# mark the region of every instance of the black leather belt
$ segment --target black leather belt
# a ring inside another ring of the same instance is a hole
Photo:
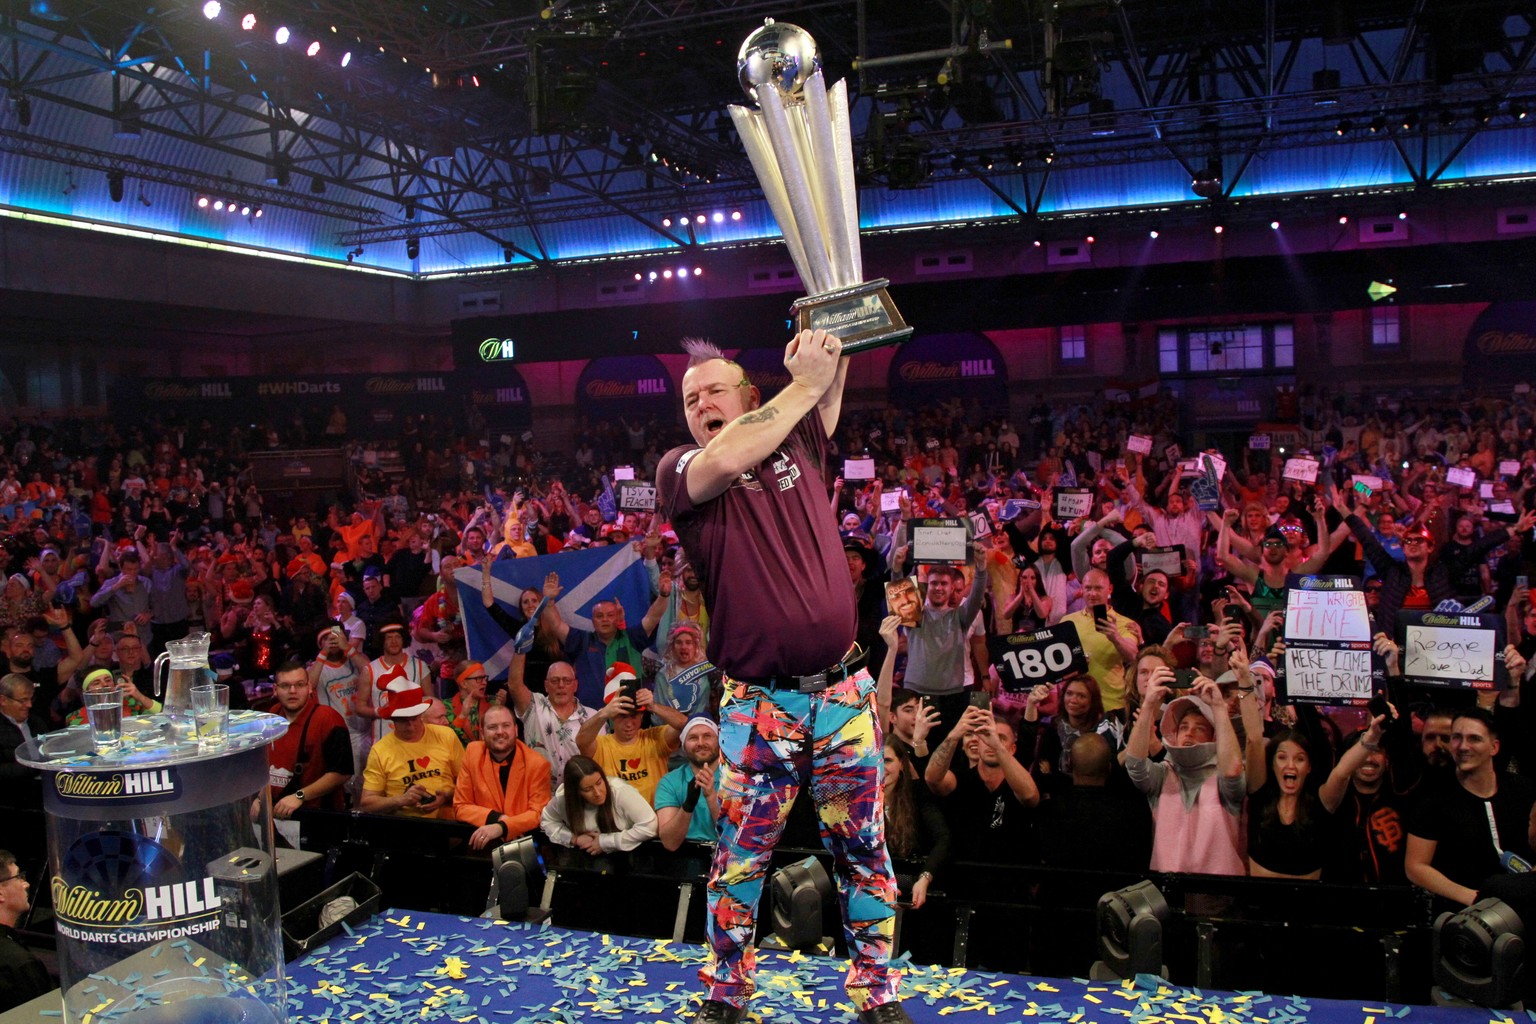
[[[819,692],[839,683],[860,670],[867,656],[865,649],[855,643],[840,662],[820,672],[802,676],[788,675],[777,675],[766,677],[738,679],[735,681],[770,689],[804,693]]]

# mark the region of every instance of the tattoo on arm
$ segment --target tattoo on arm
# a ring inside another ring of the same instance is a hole
[[[952,734],[947,737],[933,753],[931,763],[941,766],[943,770],[947,770],[955,749],[958,744],[958,738]]]
[[[738,418],[741,423],[757,423],[768,422],[775,418],[779,412],[778,408],[769,405],[747,413]]]

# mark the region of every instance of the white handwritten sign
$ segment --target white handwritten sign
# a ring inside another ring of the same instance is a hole
[[[1057,488],[1054,492],[1054,515],[1058,521],[1065,522],[1090,514],[1093,508],[1093,490],[1089,488]]]
[[[1521,464],[1519,460],[1501,460],[1498,465],[1498,471],[1500,475],[1510,477],[1519,476]]]
[[[1288,480],[1295,480],[1310,484],[1316,482],[1320,464],[1314,459],[1290,458],[1285,461],[1282,477]]]
[[[1352,587],[1358,585],[1349,577],[1292,577],[1288,581],[1285,638],[1288,644],[1294,641],[1308,641],[1334,643],[1350,643],[1371,640],[1370,621],[1364,593],[1358,589],[1346,589],[1340,584],[1313,588],[1300,581],[1318,582],[1344,580]]]
[[[1406,681],[1417,684],[1457,688],[1491,689],[1505,682],[1503,618],[1497,615],[1427,612],[1401,612],[1399,618],[1403,676]]]
[[[1476,470],[1465,467],[1452,467],[1447,469],[1445,477],[1447,484],[1457,487],[1471,488],[1475,486],[1477,482]]]
[[[1369,702],[1373,694],[1374,683],[1371,652],[1367,645],[1362,649],[1344,649],[1288,645],[1285,654],[1284,689],[1288,701],[1337,705],[1361,705]]]
[[[1129,435],[1126,441],[1125,447],[1127,451],[1144,455],[1151,453],[1153,444],[1152,436],[1142,435]]]
[[[875,478],[875,460],[871,458],[853,458],[844,460],[844,469],[843,476],[845,480],[871,480]]]
[[[1376,674],[1380,668],[1373,657],[1369,614],[1358,578],[1343,576],[1305,576],[1292,574],[1287,577],[1285,627],[1286,650],[1282,676],[1287,701],[1349,706],[1368,703],[1376,687]]]
[[[916,562],[928,564],[962,564],[968,561],[968,548],[969,532],[963,520],[953,518],[939,519],[913,520],[910,524],[913,557]]]
[[[1271,446],[1271,436],[1268,434],[1254,434],[1249,437],[1248,444],[1249,450],[1269,450]]]
[[[880,498],[880,513],[899,512],[901,499],[905,495],[905,491],[900,489],[889,491],[882,491]]]

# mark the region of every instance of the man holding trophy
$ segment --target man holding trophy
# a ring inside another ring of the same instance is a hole
[[[744,42],[738,63],[744,85],[763,110],[731,110],[803,280],[812,294],[794,305],[800,329],[784,350],[791,383],[765,404],[741,367],[707,342],[684,342],[691,357],[682,385],[687,425],[696,443],[667,452],[657,468],[657,515],[669,518],[692,565],[698,568],[711,618],[708,658],[726,674],[720,728],[719,840],[708,886],[710,960],[700,973],[708,992],[695,1020],[704,1024],[733,1024],[741,1018],[753,987],[755,917],[769,863],[797,794],[808,785],[836,871],[845,932],[852,960],[846,986],[862,1024],[911,1024],[896,996],[900,975],[890,964],[896,886],[884,837],[882,738],[876,720],[876,688],[855,642],[855,600],[826,487],[829,440],[839,418],[849,350],[897,341],[911,333],[884,292],[885,281],[862,282],[845,89],[825,87],[813,43],[801,29],[771,21]]]

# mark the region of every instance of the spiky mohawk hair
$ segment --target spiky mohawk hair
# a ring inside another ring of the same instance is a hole
[[[690,356],[687,368],[692,368],[715,359],[720,359],[730,362],[716,344],[706,338],[692,337],[687,337],[681,340],[681,349]]]

